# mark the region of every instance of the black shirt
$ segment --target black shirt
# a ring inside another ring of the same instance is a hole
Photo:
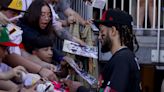
[[[110,91],[106,91],[109,92],[140,92],[140,85],[139,87],[140,81],[140,69],[135,56],[133,52],[132,52],[127,48],[123,48],[121,49],[115,53],[106,65],[103,71],[102,72],[102,76],[104,80],[104,84],[103,82],[101,89],[102,88],[110,87]],[[81,87],[78,88],[77,92],[88,92],[90,91],[86,88],[81,86]],[[111,84],[107,85],[109,81],[110,83]]]
[[[140,78],[140,74],[139,69],[140,69],[135,57],[134,53],[127,48],[123,48],[121,49],[114,54],[105,67],[102,73],[102,76],[104,80],[104,83],[102,84],[102,88],[105,88],[107,85],[109,81],[109,84],[110,82],[109,87],[116,92],[140,92],[140,86],[139,88]]]

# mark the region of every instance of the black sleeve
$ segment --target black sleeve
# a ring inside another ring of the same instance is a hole
[[[77,91],[75,92],[89,92],[89,89],[85,88],[87,87],[81,86],[77,89]]]
[[[122,57],[115,59],[115,63],[116,62],[113,70],[112,75],[110,79],[110,85],[111,89],[116,91],[117,92],[125,92],[125,91],[128,86],[129,78],[130,74],[129,76],[130,72],[130,68],[127,60],[129,60],[127,58],[122,56]]]

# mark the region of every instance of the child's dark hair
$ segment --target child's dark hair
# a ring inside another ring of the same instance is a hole
[[[32,51],[38,49],[48,47],[53,47],[53,41],[50,37],[46,36],[40,36],[36,38],[35,41],[31,42],[31,46],[26,48],[26,50],[30,53],[32,53]]]

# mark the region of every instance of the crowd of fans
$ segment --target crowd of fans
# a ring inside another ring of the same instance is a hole
[[[68,74],[68,70],[64,70],[61,68],[65,66],[67,61],[69,61],[70,57],[65,56],[62,52],[55,48],[55,42],[56,36],[63,40],[65,39],[76,42],[82,45],[86,44],[80,39],[73,36],[69,32],[65,27],[69,27],[70,24],[78,22],[83,26],[90,25],[90,23],[82,18],[77,12],[70,8],[69,0],[1,0],[0,3],[0,61],[0,88],[1,92],[35,92],[36,86],[38,81],[39,81],[37,76],[41,76],[39,78],[43,78],[50,81],[57,81],[61,78],[65,78]],[[28,78],[38,80],[34,83],[30,83],[32,84],[28,87],[23,86],[24,80],[21,79],[24,74],[35,74]]]
[[[96,88],[102,92],[140,92],[140,68],[136,58],[134,52],[138,50],[139,46],[132,28],[134,28],[132,24],[133,20],[131,16],[127,13],[118,9],[110,9],[104,12],[101,20],[92,20],[92,22],[84,19],[76,12],[70,8],[70,4],[72,0],[0,0],[0,92],[91,92],[86,87],[82,86],[82,84],[68,79],[72,71],[69,71],[72,61],[76,67],[77,66],[72,58],[62,53],[63,52],[55,47],[59,44],[55,44],[59,37],[61,41],[67,40],[81,44],[79,46],[83,47],[87,45],[83,40],[75,36],[69,32],[68,27],[72,24],[78,23],[83,26],[89,26],[93,23],[100,29],[99,36],[100,41],[102,46],[101,51],[104,52],[111,51],[113,56],[106,65],[101,73],[99,78],[98,83],[96,81]],[[83,0],[86,2],[92,2],[92,0]],[[84,75],[87,76],[87,73]],[[90,60],[93,58],[89,58]]]

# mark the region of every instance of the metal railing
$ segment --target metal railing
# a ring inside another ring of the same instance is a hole
[[[164,13],[164,6],[160,6],[164,3],[164,1],[158,0],[152,0],[152,4],[153,4],[152,8],[153,10],[152,14],[153,18],[153,24],[151,28],[148,28],[148,22],[147,22],[149,17],[148,13],[149,9],[147,8],[151,5],[148,5],[151,0],[122,0],[121,1],[119,0],[106,0],[107,4],[106,3],[106,8],[104,9],[108,9],[108,3],[112,3],[113,1],[113,7],[111,8],[120,8],[121,10],[125,10],[125,5],[127,5],[127,1],[128,1],[129,5],[127,6],[129,6],[129,10],[126,12],[130,12],[128,13],[134,16],[132,17],[137,20],[134,21],[136,22],[135,25],[135,29],[139,29],[150,30],[154,29],[159,30],[157,29],[164,30],[164,23],[161,22],[164,22],[162,19],[161,21],[161,16],[162,17],[163,17],[164,15],[163,13],[162,14],[162,16],[161,15],[161,11],[162,13],[163,11]],[[139,21],[141,13],[140,14],[141,8],[140,9],[141,5],[140,2],[143,1],[145,2],[144,8],[145,6],[144,11],[145,11],[144,14],[145,15],[144,22],[144,27],[141,27],[140,29],[139,25]],[[120,5],[122,6],[117,6],[117,2],[118,3],[122,3]],[[102,12],[100,12],[100,15],[102,15]],[[135,11],[136,13],[133,12]],[[160,26],[163,25],[162,27]],[[101,9],[100,11],[102,11]]]

